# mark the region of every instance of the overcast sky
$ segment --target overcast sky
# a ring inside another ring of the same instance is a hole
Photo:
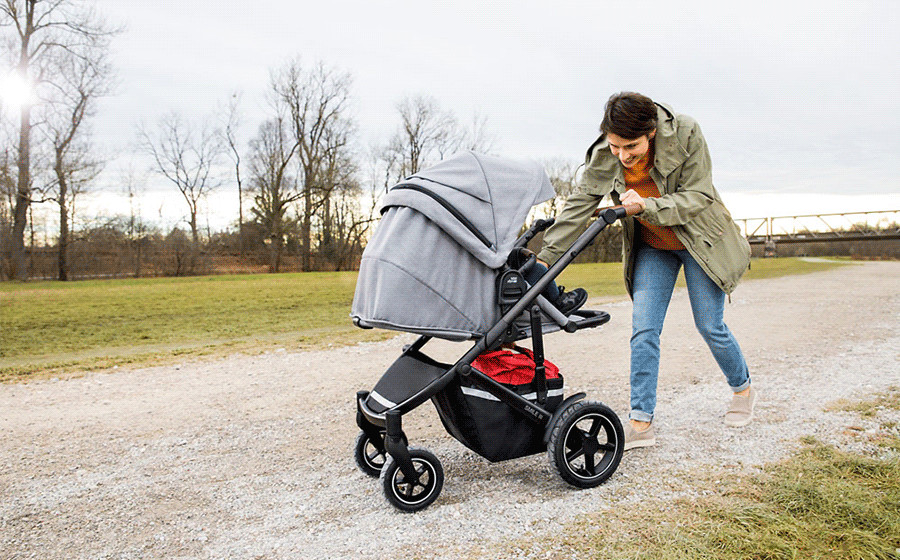
[[[264,97],[271,71],[298,57],[309,65],[319,61],[353,76],[354,111],[363,147],[384,143],[398,123],[396,102],[409,95],[429,94],[465,122],[477,111],[497,136],[497,151],[504,156],[537,159],[564,158],[578,163],[596,136],[605,101],[614,91],[639,91],[699,120],[713,157],[714,182],[737,217],[752,217],[774,205],[771,215],[826,211],[900,209],[897,165],[900,161],[900,3],[893,0],[731,2],[722,0],[615,2],[603,1],[416,1],[133,0],[99,0],[98,9],[110,22],[127,28],[113,43],[120,84],[116,96],[104,100],[95,127],[96,142],[125,152],[140,121],[152,125],[166,112],[177,111],[187,118],[202,118],[236,92],[242,92],[246,142],[266,115]],[[105,174],[109,181],[119,172],[114,164]]]

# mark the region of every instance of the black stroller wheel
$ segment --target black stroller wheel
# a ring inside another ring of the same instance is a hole
[[[414,512],[422,510],[434,502],[440,493],[443,485],[444,475],[442,467],[438,459],[429,451],[419,448],[410,448],[409,452],[416,474],[416,478],[411,480],[406,477],[393,457],[388,455],[380,476],[385,496],[390,503],[399,510],[406,512]]]
[[[367,475],[374,478],[379,476],[386,459],[386,452],[384,448],[383,432],[380,441],[373,441],[366,432],[361,431],[356,440],[354,454],[355,459],[358,467]]]
[[[601,484],[612,475],[618,466],[624,450],[624,432],[618,417],[607,406],[595,401],[579,401],[568,406],[561,414],[553,427],[548,445],[549,459],[562,479],[569,484],[581,488],[591,488]]]

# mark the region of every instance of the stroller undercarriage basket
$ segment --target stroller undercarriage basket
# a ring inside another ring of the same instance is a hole
[[[473,381],[471,376],[457,376],[431,397],[446,430],[467,447],[489,460],[495,462],[527,456],[544,451],[543,433],[538,432],[529,416],[508,405]],[[414,396],[419,391],[437,380],[453,366],[439,363],[419,351],[407,351],[391,365],[364,401],[366,409],[371,413],[382,414]],[[563,400],[563,377],[546,379],[546,387],[540,389],[535,381],[516,385],[502,384],[506,388],[533,405],[541,406],[551,413],[556,411]]]
[[[419,511],[434,502],[443,487],[444,475],[440,461],[428,450],[410,447],[401,423],[404,415],[431,399],[448,434],[490,461],[510,460],[546,451],[558,475],[570,485],[586,489],[601,484],[616,471],[625,445],[622,427],[617,415],[602,403],[584,400],[586,394],[563,395],[563,377],[547,378],[542,335],[559,330],[570,332],[607,323],[609,315],[601,311],[580,310],[566,317],[540,294],[603,228],[629,213],[625,208],[607,209],[533,286],[522,280],[528,264],[516,269],[506,263],[514,248],[522,247],[552,221],[539,221],[518,238],[518,228],[530,208],[553,194],[544,170],[469,153],[451,159],[393,188],[386,198],[383,219],[364,252],[352,313],[355,324],[364,328],[384,328],[421,334],[386,371],[372,390],[357,392],[357,423],[361,430],[355,449],[356,464],[368,475],[379,478],[387,501],[402,511]],[[533,377],[522,384],[502,384],[473,366],[479,356],[503,344],[530,338],[533,350]],[[438,362],[421,351],[432,337],[475,342],[454,364]],[[517,294],[506,294],[497,285],[500,274],[508,274],[520,287]]]
[[[460,377],[435,395],[432,399],[446,431],[470,449],[492,462],[503,461],[527,456],[542,452],[546,449],[542,431],[537,430],[528,416],[511,407],[489,392],[481,388],[467,377]],[[546,401],[542,405],[549,412],[555,412],[563,400],[563,378],[547,379]],[[511,391],[534,405],[538,405],[538,392],[531,383],[516,386],[504,385]]]

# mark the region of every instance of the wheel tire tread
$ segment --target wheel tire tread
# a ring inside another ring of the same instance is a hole
[[[605,404],[595,401],[577,401],[568,406],[560,415],[553,426],[548,443],[547,450],[549,461],[559,477],[569,484],[581,488],[591,488],[599,485],[606,481],[615,471],[620,463],[624,448],[624,432],[616,415]],[[560,441],[564,427],[571,425],[570,419],[574,417],[578,418],[585,409],[594,409],[610,419],[616,433],[616,444],[615,455],[610,466],[603,472],[601,477],[594,479],[587,479],[578,477],[571,472],[565,459],[565,443]],[[561,451],[563,467],[560,464],[560,451],[556,448],[560,445],[564,445]]]
[[[355,441],[354,453],[354,457],[357,467],[365,474],[373,478],[379,478],[381,469],[375,470],[364,457],[366,450],[366,444],[370,439],[367,433],[362,431],[361,430]]]
[[[383,491],[383,496],[390,505],[401,511],[409,513],[419,511],[426,508],[434,502],[440,494],[443,486],[444,478],[443,468],[436,456],[426,449],[418,447],[409,447],[410,458],[424,460],[430,463],[434,472],[433,488],[426,499],[422,502],[414,504],[405,503],[392,499],[392,495],[395,495],[392,488],[393,484],[387,480],[389,476],[393,479],[394,471],[399,470],[394,459],[390,454],[386,455],[386,460],[379,477],[379,481]]]

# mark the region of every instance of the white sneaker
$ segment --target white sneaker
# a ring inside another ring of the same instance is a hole
[[[727,426],[734,427],[740,427],[748,425],[752,420],[754,416],[754,409],[757,396],[757,390],[751,385],[749,392],[746,396],[734,395],[732,402],[727,413],[726,413],[724,422]]]
[[[638,431],[633,428],[630,422],[627,422],[625,428],[625,438],[624,449],[625,451],[636,448],[655,446],[656,442],[654,426],[652,424],[646,429],[642,431]]]

